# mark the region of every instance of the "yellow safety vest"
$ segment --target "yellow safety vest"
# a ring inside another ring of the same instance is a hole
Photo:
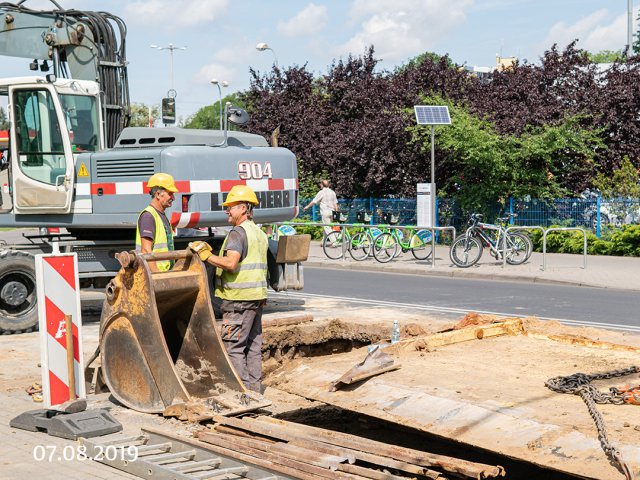
[[[137,223],[138,225],[136,233],[136,250],[140,251],[142,247],[139,226],[139,221],[140,217],[145,211],[151,213],[155,222],[155,235],[153,247],[153,253],[172,251],[174,250],[173,236],[172,232],[167,232],[164,223],[156,209],[150,205],[141,212]],[[174,262],[172,261],[159,261],[155,263],[159,271],[168,271],[173,266]]]
[[[267,258],[268,240],[266,234],[250,220],[246,220],[240,226],[246,233],[248,245],[246,257],[238,265],[235,271],[231,272],[218,268],[216,269],[215,290],[215,296],[222,299],[238,301],[246,301],[267,299]],[[222,246],[220,254],[224,254],[228,236]]]

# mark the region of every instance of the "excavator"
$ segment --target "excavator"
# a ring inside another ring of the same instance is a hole
[[[150,202],[146,182],[156,171],[173,175],[179,191],[167,215],[177,231],[176,250],[182,249],[195,238],[215,243],[225,233],[217,231],[228,224],[222,205],[230,189],[238,183],[252,187],[261,201],[253,216],[257,224],[290,220],[298,214],[298,181],[295,155],[287,149],[270,146],[262,136],[228,129],[230,122],[241,126],[249,120],[247,112],[228,104],[224,108],[224,130],[129,127],[130,106],[125,45],[126,27],[122,19],[108,13],[64,9],[54,0],[52,11],[27,9],[24,0],[16,4],[0,2],[0,55],[25,58],[38,75],[0,79],[0,101],[5,101],[10,125],[6,155],[7,162],[0,214],[0,227],[40,229],[38,234],[23,234],[24,241],[0,246],[0,333],[28,332],[38,328],[36,281],[34,255],[53,252],[77,252],[80,287],[107,288],[106,313],[101,320],[101,354],[107,383],[124,403],[145,411],[154,411],[178,398],[191,399],[177,366],[197,367],[201,377],[211,381],[195,383],[200,393],[231,384],[242,390],[217,337],[208,289],[197,278],[205,267],[187,251],[175,252],[176,267],[170,272],[152,275],[144,265],[157,259],[132,253],[138,214]],[[270,285],[277,290],[303,288],[301,260],[308,251],[308,240],[281,238],[272,252],[277,267],[270,269]],[[149,385],[156,385],[143,402],[131,400],[124,390],[146,371]],[[133,299],[136,289],[143,291],[147,302],[144,321],[136,322],[123,299]],[[119,260],[118,255],[131,251],[131,262]],[[129,280],[136,277],[144,284],[131,287]],[[142,338],[156,340],[153,350]],[[58,228],[69,233],[50,233]]]

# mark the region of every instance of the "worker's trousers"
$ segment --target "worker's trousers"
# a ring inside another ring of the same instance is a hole
[[[222,312],[222,318],[221,337],[234,368],[247,389],[262,393],[262,386],[261,382],[262,376],[262,327],[261,320],[264,301],[236,301],[222,300],[221,308]]]

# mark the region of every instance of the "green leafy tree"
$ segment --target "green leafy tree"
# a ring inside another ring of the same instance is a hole
[[[594,53],[588,51],[588,57],[591,62],[596,64],[603,63],[612,63],[617,62],[624,61],[625,57],[624,53],[621,51],[604,50]]]
[[[632,44],[631,49],[632,47],[632,52],[636,55],[640,55],[640,34],[637,33],[634,35],[635,39]],[[638,23],[639,26],[640,24],[640,13],[636,19]]]
[[[467,108],[436,96],[423,98],[425,104],[448,105],[452,119],[452,125],[436,129],[436,142],[439,152],[436,168],[447,172],[439,189],[447,195],[456,197],[464,210],[484,211],[497,201],[503,205],[508,197],[521,197],[529,195],[535,198],[554,198],[566,192],[562,190],[563,177],[584,169],[590,169],[594,161],[595,149],[603,147],[599,134],[581,126],[581,117],[570,117],[557,125],[545,125],[528,129],[520,135],[499,133],[495,125],[490,120],[472,115]],[[409,127],[415,143],[422,145],[424,156],[429,154],[430,145],[428,140],[430,129],[419,126]]]
[[[0,130],[8,130],[9,128],[9,124],[6,112],[4,108],[0,106]]]
[[[611,176],[605,175],[602,173],[598,173],[594,181],[594,187],[598,188],[605,198],[614,198],[618,197],[633,198],[640,198],[640,173],[626,155],[618,168],[614,170]]]
[[[149,127],[149,108],[146,104],[140,103],[131,103],[131,117],[130,126],[135,127]],[[151,106],[151,116],[154,122],[160,119],[160,114],[158,106]]]
[[[209,105],[201,108],[193,115],[187,119],[184,125],[184,128],[198,129],[220,129],[220,103],[217,102],[213,105]],[[224,110],[224,105],[228,102],[237,107],[244,108],[242,103],[238,98],[237,93],[228,95],[222,99],[222,107]],[[230,124],[230,129],[235,129],[231,126]]]

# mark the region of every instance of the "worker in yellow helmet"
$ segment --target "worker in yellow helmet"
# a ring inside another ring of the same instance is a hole
[[[173,231],[165,212],[172,204],[174,200],[174,195],[178,190],[171,175],[164,173],[157,173],[151,176],[147,184],[152,199],[150,205],[145,208],[139,216],[137,224],[136,241],[136,249],[144,253],[154,253],[170,251],[174,250]],[[152,271],[168,271],[171,267],[173,262],[167,261],[149,262],[149,266]]]
[[[201,260],[216,267],[215,288],[215,296],[221,299],[222,321],[222,329],[221,336],[231,361],[244,385],[250,390],[262,392],[262,327],[261,320],[263,308],[267,297],[267,258],[268,240],[266,235],[253,221],[253,209],[259,202],[253,190],[245,185],[235,185],[230,191],[223,204],[230,224],[234,226],[224,241],[219,256],[212,254],[211,248],[206,242],[193,242],[188,245],[198,254]]]

